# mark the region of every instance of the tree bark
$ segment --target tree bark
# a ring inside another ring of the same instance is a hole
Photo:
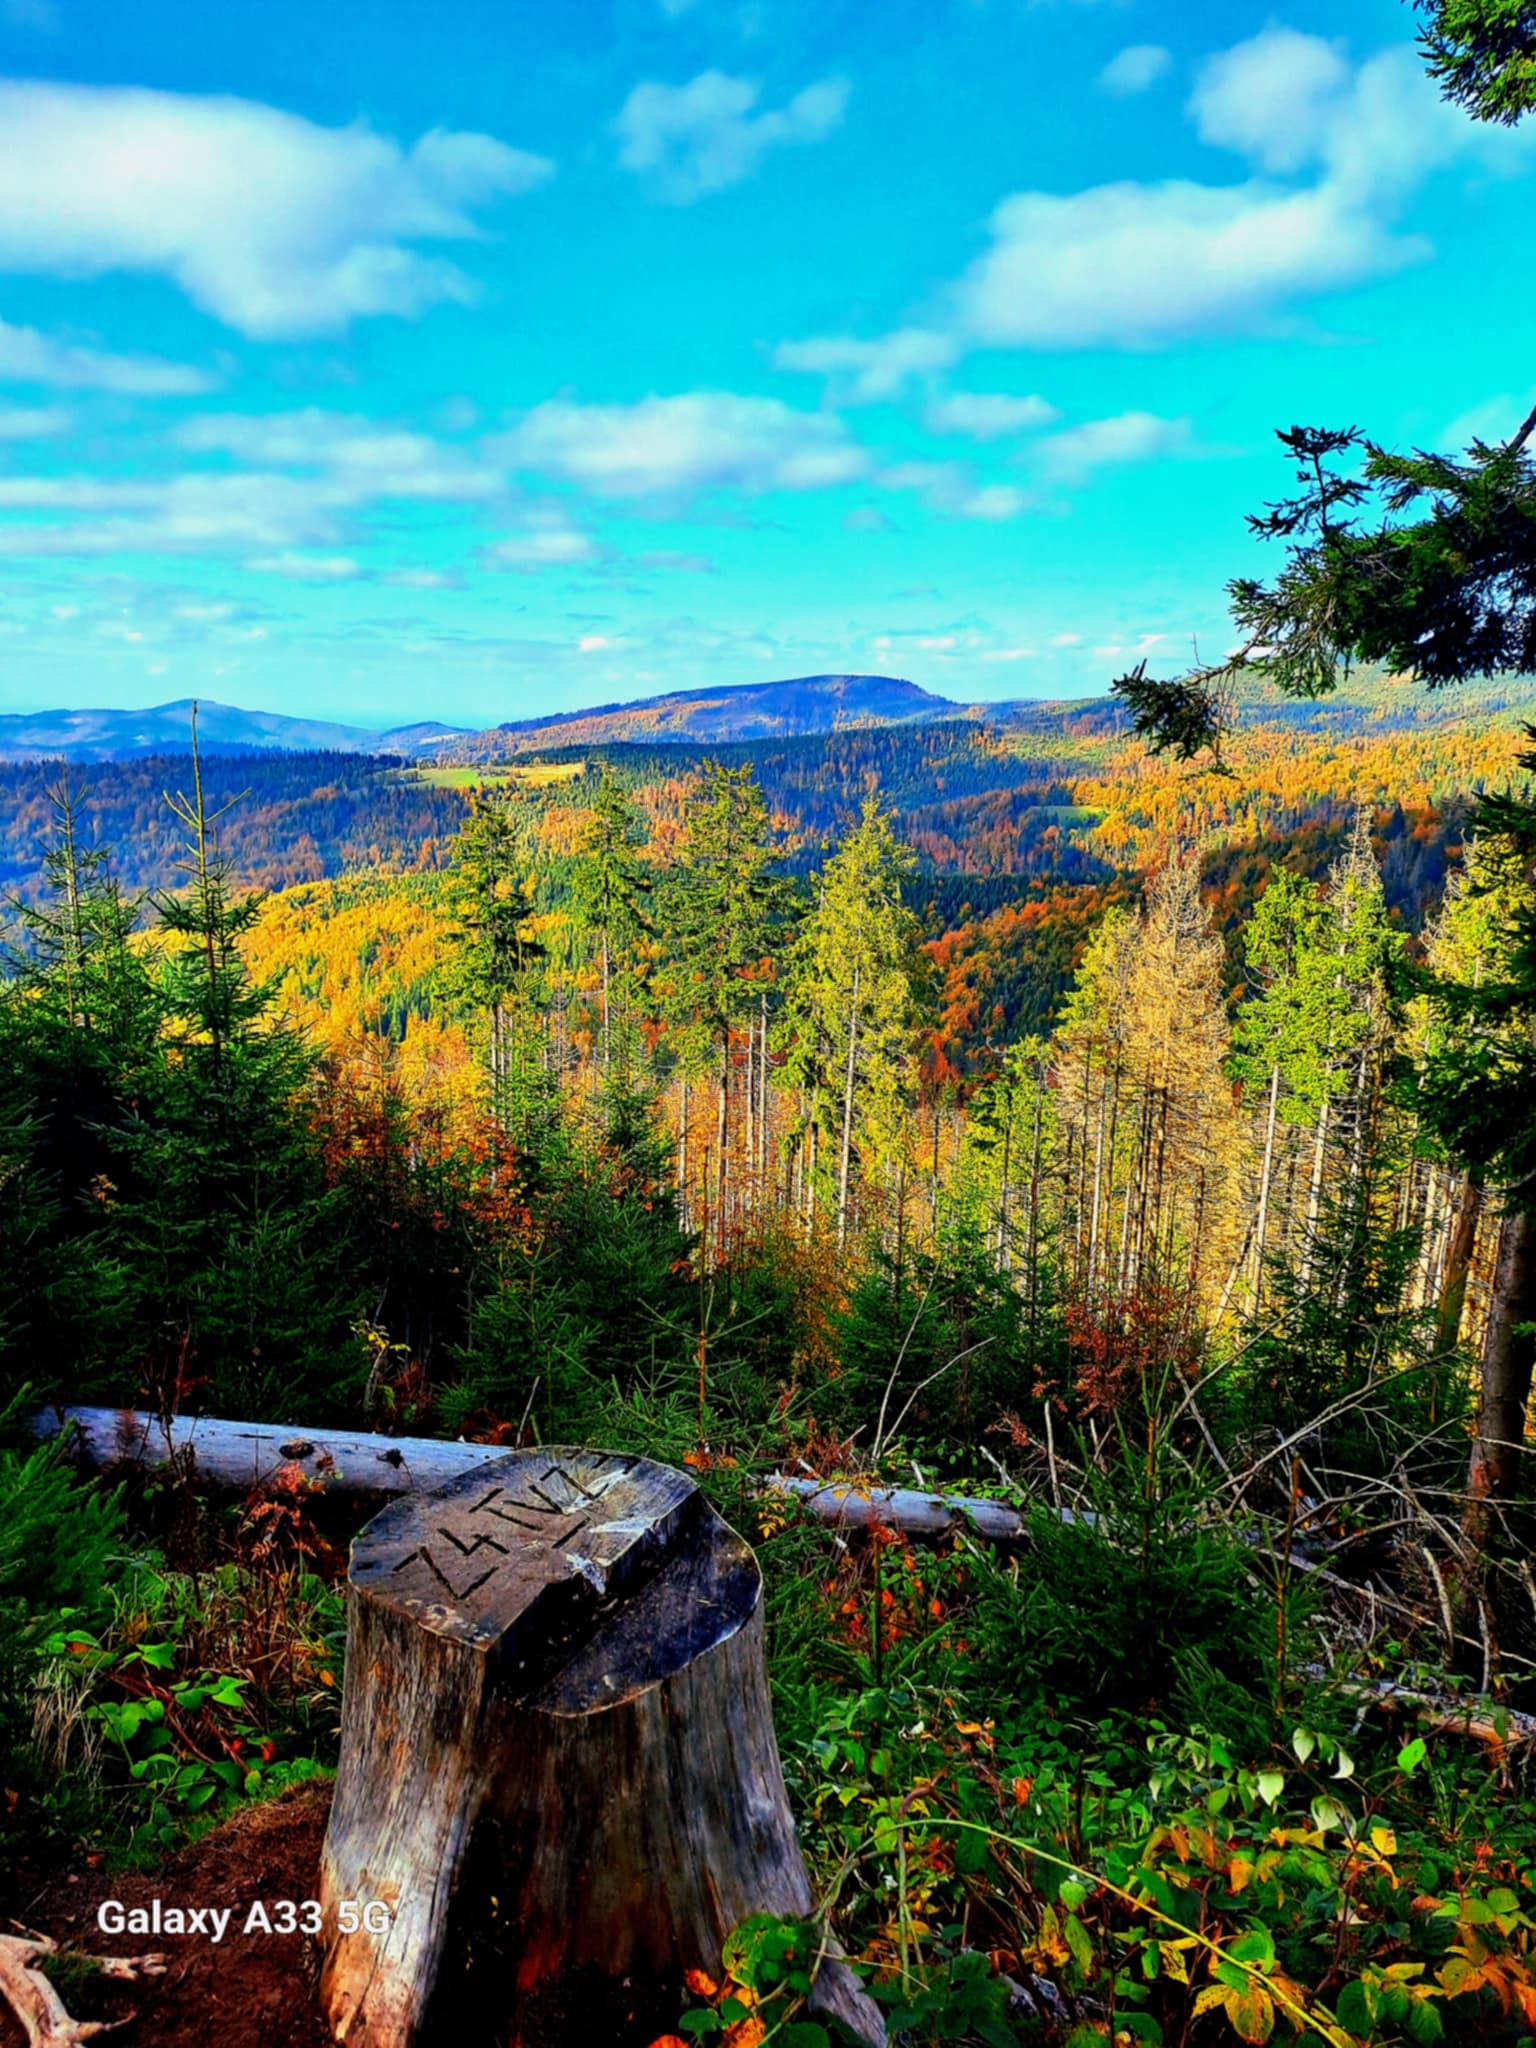
[[[1479,1551],[1486,1549],[1493,1536],[1498,1510],[1513,1497],[1517,1486],[1536,1355],[1536,1221],[1523,1209],[1507,1215],[1502,1228],[1482,1360],[1477,1419],[1468,1480],[1467,1536]]]
[[[1317,1261],[1317,1240],[1330,1118],[1330,1098],[1325,1096],[1320,1105],[1314,1145],[1301,1263],[1301,1281],[1303,1290],[1310,1288]]]
[[[843,1110],[838,1187],[837,1226],[837,1244],[841,1251],[846,1240],[852,1136],[853,1107],[859,1016],[860,963],[855,961],[849,1022],[849,1039]]]
[[[1268,1214],[1272,1179],[1280,1077],[1280,1068],[1277,1061],[1272,1067],[1268,1092],[1264,1146],[1254,1236],[1254,1266],[1252,1292],[1253,1307],[1256,1314],[1262,1312],[1263,1284],[1263,1266],[1267,1234]]]
[[[345,2048],[400,2048],[465,2039],[470,2022],[521,2039],[627,2040],[653,1986],[658,2010],[675,2009],[686,1970],[717,1977],[728,1931],[755,1911],[808,1919],[813,1903],[778,1764],[763,1656],[760,1572],[749,1546],[724,1523],[686,1475],[643,1459],[560,1449],[512,1454],[438,1491],[391,1505],[355,1541],[350,1565],[347,1681],[337,1786],[321,1865],[322,2008]],[[872,2043],[884,2040],[877,2012],[840,1961],[823,1962],[813,1998]],[[386,1908],[370,1926],[367,1902]]]
[[[1439,1297],[1435,1345],[1437,1353],[1448,1353],[1459,1343],[1468,1283],[1484,1201],[1484,1187],[1478,1176],[1469,1171],[1464,1177],[1454,1229],[1446,1256]]]

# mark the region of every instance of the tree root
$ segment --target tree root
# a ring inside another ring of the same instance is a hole
[[[23,1929],[15,1935],[0,1935],[0,2000],[9,2006],[23,2027],[30,2048],[72,2048],[125,2023],[72,2020],[49,1977],[36,1966],[38,1959],[65,1953],[48,1937]],[[164,1955],[148,1954],[132,1958],[94,1957],[82,1958],[106,1975],[120,1981],[135,1981],[143,1976],[163,1974],[166,1965]]]

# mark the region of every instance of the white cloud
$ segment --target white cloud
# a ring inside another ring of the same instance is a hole
[[[1353,68],[1335,44],[1290,30],[1271,29],[1207,61],[1187,109],[1203,141],[1242,153],[1253,173],[1238,183],[1120,181],[1065,194],[1033,190],[1006,196],[990,216],[989,245],[942,296],[929,320],[956,348],[1157,348],[1184,337],[1271,326],[1298,302],[1394,271],[1429,255],[1429,242],[1399,225],[1415,189],[1434,171],[1462,161],[1494,175],[1515,174],[1532,163],[1536,133],[1480,128],[1440,98],[1410,46],[1392,47]]]
[[[37,477],[0,475],[0,510],[61,515],[56,522],[36,525],[0,524],[0,553],[67,556],[151,552],[201,552],[236,547],[264,552],[335,540],[338,513],[356,504],[355,496],[315,480],[260,472],[125,479],[70,475]]]
[[[370,507],[385,502],[482,503],[506,494],[505,476],[477,455],[387,421],[314,409],[266,415],[205,414],[183,421],[173,442],[192,455],[226,458],[225,466],[171,474],[109,477],[78,473],[35,476],[0,475],[0,512],[37,512],[52,515],[45,525],[0,524],[0,554],[101,555],[116,551],[194,553],[238,549],[256,556],[255,567],[297,578],[338,580],[337,562],[351,559],[333,551]],[[328,552],[313,559],[295,552],[316,547]]]
[[[676,498],[711,489],[732,488],[751,494],[774,490],[805,490],[840,484],[864,473],[869,461],[834,415],[800,412],[770,398],[703,391],[650,398],[628,405],[585,405],[558,399],[533,408],[495,447],[514,467],[565,479],[610,497]]]
[[[65,431],[70,424],[69,415],[60,409],[13,407],[0,404],[0,442],[6,441],[48,437]]]
[[[457,501],[487,498],[503,488],[500,473],[451,445],[373,417],[310,408],[268,415],[204,414],[184,422],[176,437],[181,446],[193,452],[225,454],[240,462],[324,470],[342,495],[358,501],[386,497]]]
[[[369,314],[414,315],[435,301],[471,297],[472,283],[451,264],[409,245],[475,237],[475,209],[538,184],[552,172],[550,163],[483,134],[435,129],[407,148],[359,123],[333,130],[257,102],[130,89],[0,81],[0,269],[81,277],[118,270],[167,276],[216,319],[249,335],[267,339],[331,332]]]
[[[592,537],[579,529],[559,521],[550,521],[494,543],[484,551],[484,560],[495,566],[521,571],[576,566],[594,561],[600,552]]]
[[[1120,415],[1087,422],[1051,436],[1039,444],[1046,472],[1060,479],[1082,479],[1099,469],[1194,453],[1191,421],[1186,417],[1169,419],[1144,411],[1130,411]]]
[[[420,589],[441,589],[457,587],[459,579],[453,572],[423,567],[401,567],[386,573],[383,580],[388,584],[397,587]]]
[[[1153,346],[1215,328],[1255,324],[1289,299],[1399,267],[1427,253],[1422,241],[1396,237],[1384,223],[1346,204],[1331,187],[1295,192],[1254,184],[1215,188],[1183,180],[1157,184],[1117,183],[1066,196],[1029,192],[1006,199],[991,219],[993,245],[962,278],[954,295],[959,322],[975,342],[990,346],[1052,348]]]
[[[0,380],[68,388],[94,388],[141,396],[194,395],[214,388],[215,379],[192,367],[152,357],[120,356],[59,341],[38,331],[0,320]]]
[[[963,517],[993,522],[1007,521],[1019,516],[1026,508],[1029,501],[1026,493],[1014,486],[990,485],[981,487],[963,497],[955,509]]]
[[[1171,54],[1165,47],[1152,44],[1136,44],[1121,50],[1099,73],[1098,82],[1101,90],[1114,97],[1135,95],[1147,90],[1167,74],[1172,64]]]
[[[832,76],[807,87],[781,109],[756,112],[761,90],[758,82],[708,70],[681,87],[647,80],[634,86],[615,122],[621,166],[648,179],[662,198],[682,205],[745,179],[755,171],[764,155],[775,148],[822,141],[840,125],[850,92],[846,81]]]
[[[1018,396],[987,393],[956,393],[930,404],[925,417],[930,431],[942,434],[958,434],[985,441],[1049,425],[1061,417],[1058,409],[1039,395]]]
[[[1188,106],[1204,141],[1237,150],[1266,171],[1292,173],[1313,160],[1339,115],[1354,78],[1343,45],[1277,25],[1209,59],[1202,68]]]
[[[875,481],[887,490],[916,492],[936,511],[946,516],[996,522],[1017,518],[1028,506],[1027,493],[1011,485],[977,486],[967,469],[959,463],[910,460],[886,466],[877,473]]]
[[[362,573],[358,563],[349,556],[318,556],[286,551],[276,555],[253,558],[246,563],[247,569],[300,582],[329,583],[354,580]]]
[[[795,372],[804,372],[838,379],[845,402],[865,402],[891,398],[912,378],[933,374],[950,366],[960,350],[954,336],[914,326],[869,341],[849,336],[828,336],[778,344],[774,354],[774,367]]]

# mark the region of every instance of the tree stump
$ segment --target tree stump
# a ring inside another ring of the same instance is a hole
[[[339,1773],[322,1863],[323,2005],[337,2040],[353,2048],[404,2048],[439,2037],[509,2042],[551,2035],[619,2041],[639,1983],[675,1998],[688,1968],[718,1976],[724,1935],[752,1912],[807,1916],[813,1904],[782,1781],[764,1668],[761,1576],[753,1553],[683,1474],[645,1459],[575,1450],[512,1453],[438,1489],[391,1503],[354,1541],[349,1570],[348,1654]],[[813,2001],[867,2043],[884,2040],[878,2013],[842,1962],[823,1962]]]

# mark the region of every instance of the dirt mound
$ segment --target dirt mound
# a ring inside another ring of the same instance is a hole
[[[137,2019],[119,2038],[154,2048],[329,2048],[330,2038],[314,1999],[319,1950],[303,1933],[243,1932],[252,1905],[260,1901],[277,1924],[277,1902],[311,1900],[317,1897],[319,1860],[330,1799],[330,1785],[309,1785],[238,1813],[151,1874],[82,1872],[76,1881],[56,1880],[26,1909],[31,1927],[85,1953],[130,1955],[159,1950],[169,1958],[165,1977],[125,1986],[94,1980],[62,1987],[74,2018]],[[227,1931],[217,1944],[204,1932],[178,1935],[101,1932],[97,1911],[108,1900],[147,1912],[158,1899],[161,1910],[228,1909]],[[25,2048],[21,2028],[6,2014],[0,2016],[0,2048]]]

